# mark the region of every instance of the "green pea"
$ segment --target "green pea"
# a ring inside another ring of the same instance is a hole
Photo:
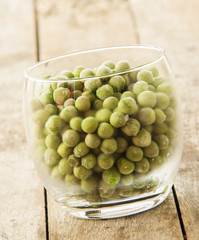
[[[92,170],[90,169],[86,169],[85,167],[81,166],[76,166],[78,167],[74,167],[73,172],[75,177],[81,180],[84,180],[89,178],[92,174]]]
[[[160,124],[164,122],[166,118],[166,115],[165,114],[161,109],[157,108],[155,110],[154,108],[155,114],[155,118],[156,118],[155,122],[158,124]]]
[[[136,82],[133,86],[133,93],[136,95],[138,95],[142,92],[149,90],[149,86],[147,82],[143,81],[140,81]]]
[[[122,74],[122,76],[125,80],[125,85],[128,86],[131,82],[130,78],[129,77],[128,73],[126,74]]]
[[[167,83],[168,82],[164,82],[160,84],[159,84],[157,88],[157,91],[160,92],[164,93],[171,97],[172,95],[172,88],[171,84]]]
[[[150,167],[152,169],[153,169],[162,165],[163,165],[164,161],[164,158],[160,155],[157,156],[157,157],[149,159]]]
[[[77,145],[80,140],[80,136],[78,132],[74,130],[70,129],[66,130],[62,137],[63,143],[69,147],[73,147]]]
[[[74,78],[74,76],[72,72],[68,70],[65,70],[61,72],[57,75],[60,76],[64,76],[68,78]]]
[[[99,147],[100,143],[101,143],[101,139],[95,134],[87,134],[85,138],[85,142],[88,147],[94,149],[98,147]]]
[[[76,108],[73,106],[68,106],[66,107],[61,111],[60,116],[65,122],[69,123],[72,118],[78,116],[78,112]]]
[[[151,158],[155,157],[159,155],[159,148],[156,142],[152,141],[151,141],[150,145],[146,147],[143,148],[145,158],[146,157]]]
[[[157,76],[158,77],[154,77],[153,80],[152,84],[153,84],[155,88],[156,86],[156,88],[161,84],[165,82],[165,79],[163,77]]]
[[[109,122],[110,117],[112,113],[111,110],[107,109],[101,109],[97,111],[95,116],[96,116],[97,121],[100,122]]]
[[[116,108],[118,104],[118,99],[115,97],[109,97],[105,99],[103,103],[103,107],[108,109],[112,110]]]
[[[77,98],[75,103],[75,107],[80,111],[88,111],[90,108],[90,99],[88,97],[84,96],[81,96]]]
[[[113,128],[110,124],[104,122],[100,124],[98,128],[98,132],[97,130],[99,136],[102,138],[104,138],[104,139],[112,137],[113,133],[114,133],[114,129]]]
[[[107,169],[111,168],[114,164],[114,157],[111,155],[109,155],[102,153],[98,156],[97,161],[98,161],[98,165],[103,169]]]
[[[165,93],[157,92],[156,94],[157,104],[156,102],[156,107],[161,109],[163,110],[167,108],[169,104],[169,98]]]
[[[107,199],[111,197],[114,193],[115,191],[115,185],[111,185],[102,180],[99,182],[99,184],[98,188],[100,196],[103,198]]]
[[[135,163],[135,172],[140,173],[144,173],[148,172],[150,168],[150,164],[147,158],[142,158],[142,160],[139,160],[141,161]]]
[[[51,176],[56,179],[57,178],[61,178],[62,176],[62,175],[59,170],[58,166],[54,166],[52,169]]]
[[[116,128],[120,128],[120,127],[124,126],[126,121],[125,122],[125,117],[123,113],[119,112],[115,112],[111,114],[110,118],[110,122],[112,126]]]
[[[84,180],[81,180],[81,188],[84,192],[88,193],[92,193],[97,187],[97,181],[95,177],[93,176],[90,177]]]
[[[95,74],[92,69],[86,68],[87,69],[83,69],[80,73],[80,78],[86,78],[90,77],[95,76]]]
[[[153,77],[155,77],[159,76],[159,72],[157,68],[153,66],[152,66],[148,68],[147,69],[147,70],[152,72]]]
[[[164,123],[158,124],[154,124],[153,127],[153,132],[157,134],[164,134],[168,131],[168,127],[166,123],[162,122]]]
[[[127,90],[131,92],[133,92],[134,84],[135,83],[132,83],[128,85]],[[134,94],[134,96],[135,96],[135,95]]]
[[[65,176],[65,180],[67,187],[72,188],[76,187],[74,186],[79,186],[80,182],[80,180],[73,175],[75,174],[68,174]]]
[[[49,104],[53,104],[54,102],[52,94],[53,93],[45,92],[43,93],[39,96],[39,98],[40,102],[44,105]]]
[[[48,120],[45,125],[48,130],[53,133],[57,133],[60,132],[63,127],[63,121],[61,117],[56,115],[52,115],[54,116],[51,116]]]
[[[136,146],[141,147],[146,147],[150,145],[151,141],[151,135],[146,129],[142,128],[136,136],[132,137],[132,141]]]
[[[70,92],[68,88],[59,87],[61,88],[57,88],[53,93],[53,97],[54,101],[58,104],[63,105],[65,101],[69,98],[70,94]]]
[[[43,127],[43,126],[36,124],[34,125],[33,126],[33,133],[35,138],[41,139],[45,137],[45,133],[46,133],[44,128]]]
[[[55,149],[50,149],[50,148],[46,150],[44,156],[44,157],[46,164],[50,165],[54,165],[57,164],[60,159],[60,155],[58,153]]]
[[[125,114],[132,115],[136,113],[137,113],[138,109],[138,107],[135,100],[133,98],[129,97],[125,98],[122,98],[119,102],[118,107],[121,112]]]
[[[69,164],[69,162],[67,158],[64,158],[60,160],[58,166],[59,171],[62,175],[71,174],[72,174],[73,170],[73,169]]]
[[[74,150],[70,147],[69,147],[63,143],[61,143],[58,148],[57,151],[61,157],[62,156],[63,158],[67,158],[72,152]]]
[[[114,76],[110,78],[109,83],[113,88],[115,91],[120,92],[126,87],[126,82],[124,78],[122,76],[118,75],[116,76]]]
[[[124,133],[128,136],[136,136],[138,133],[140,129],[140,124],[137,120],[133,118],[129,118],[129,119],[126,123],[121,129],[123,133]]]
[[[168,148],[169,144],[169,139],[166,135],[160,134],[161,135],[157,135],[153,136],[154,140],[157,142],[160,150],[164,150]]]
[[[114,70],[115,68],[115,63],[113,61],[109,60],[106,61],[101,65],[104,66],[111,68],[110,69]]]
[[[150,133],[154,132],[153,131],[153,125],[146,125],[148,126],[143,126],[144,130],[145,129]]]
[[[112,73],[112,71],[109,67],[105,65],[101,65],[101,66],[97,68],[96,72],[96,76],[101,76],[108,75]],[[102,79],[104,78],[100,79],[103,81],[106,81],[108,79],[106,78]]]
[[[133,97],[131,98],[135,99],[135,94],[133,92],[129,91],[124,91],[126,92],[123,92],[120,98],[123,99],[121,98]]]
[[[136,70],[129,72],[128,75],[130,79],[130,81],[134,83],[137,82],[137,77],[138,71],[134,71]]]
[[[58,135],[51,134],[47,135],[47,136],[45,140],[45,143],[48,148],[57,149],[61,142],[61,137]]]
[[[76,99],[82,95],[82,92],[79,90],[74,90],[73,92],[72,90],[71,97],[75,99]]]
[[[153,85],[149,85],[149,91],[151,91],[155,92],[156,90],[156,89]]]
[[[52,104],[48,104],[44,107],[45,111],[46,111],[51,115],[56,115],[58,112],[58,110],[56,106]]]
[[[128,145],[128,143],[126,139],[122,137],[118,137],[116,138],[117,144],[117,148],[116,152],[118,153],[122,153],[125,152]]]
[[[88,117],[86,118],[82,121],[82,122],[81,126],[83,131],[87,133],[91,133],[95,132],[98,126],[98,122],[97,119],[96,119],[93,117]]]
[[[72,166],[72,168],[80,165],[80,159],[76,158],[74,154],[71,154],[68,158],[68,163],[71,168]]]
[[[94,102],[96,98],[95,94],[93,92],[85,91],[82,93],[82,96],[85,96],[89,98],[90,99],[90,103],[94,103]]]
[[[125,175],[128,174],[132,173],[134,170],[135,166],[133,162],[131,161],[130,161],[124,157],[120,158],[117,162],[117,168],[119,169],[120,173]]]
[[[150,125],[154,123],[156,119],[156,115],[155,112],[152,108],[148,107],[145,107],[141,109],[140,110],[138,113],[138,118],[139,120],[142,124],[148,126],[146,125]]]
[[[96,156],[93,154],[90,153],[86,155],[87,156],[82,157],[81,162],[82,166],[88,169],[89,169],[93,168],[96,164],[97,160],[96,161]]]
[[[73,72],[73,74],[74,76],[79,78],[80,76],[81,71],[85,69],[85,67],[81,65],[80,65],[76,67],[75,68]]]
[[[31,101],[30,105],[31,103],[31,108],[34,113],[35,111],[43,108],[43,104],[41,103],[39,99],[35,99],[31,100]]]
[[[122,185],[127,186],[131,186],[133,184],[134,180],[134,176],[131,172],[130,174],[124,175],[122,175],[121,180]]]
[[[83,120],[83,118],[79,117],[73,117],[70,121],[70,127],[74,130],[79,131],[77,132],[82,132],[81,125],[81,124]]]
[[[107,84],[103,85],[97,89],[96,94],[99,99],[104,100],[109,97],[112,96],[113,96],[114,91],[113,90],[112,86],[108,85],[110,84]]]
[[[120,72],[130,69],[130,65],[129,61],[125,60],[122,60],[118,61],[115,67],[115,71],[118,72]]]
[[[120,181],[121,175],[119,171],[114,167],[112,167],[112,168],[104,170],[102,174],[102,178],[104,181],[105,182],[110,185],[115,185]]]
[[[153,75],[151,71],[146,70],[142,70],[138,72],[137,76],[137,80],[140,81],[144,81],[148,83],[148,84],[152,84],[153,80]]]
[[[33,121],[41,126],[44,126],[50,115],[49,116],[49,112],[47,112],[47,111],[43,109],[41,109],[37,110],[35,113],[34,111],[33,117]]]
[[[166,115],[166,121],[169,122],[173,121],[175,118],[175,112],[173,108],[169,107],[167,109],[166,108],[164,112]]]
[[[141,148],[134,146],[129,146],[126,151],[126,157],[130,160],[136,162],[140,161],[143,157],[143,150]]]
[[[102,108],[103,106],[103,102],[101,101],[102,100],[96,99],[93,104],[93,109],[98,110]]]
[[[86,80],[84,85],[89,92],[93,92],[97,90],[102,84],[101,80],[98,78],[94,78],[92,79],[88,79]]]
[[[154,92],[150,91],[144,91],[142,92],[138,95],[138,96],[137,100],[139,104],[143,107],[154,107],[156,104],[157,93],[156,95]]]
[[[106,154],[110,154],[114,153],[117,149],[117,143],[115,139],[113,138],[109,138],[111,139],[104,139],[101,144],[100,148],[102,152]]]
[[[64,134],[66,130],[70,129],[70,128],[69,124],[66,124],[62,129],[60,132],[60,135],[63,136],[63,134]]]
[[[126,197],[130,197],[132,195],[133,191],[133,189],[131,187],[127,186],[123,187],[123,188],[119,190],[119,196],[126,198]]]
[[[84,87],[84,85],[82,81],[72,80],[74,81],[70,81],[69,84],[70,89],[74,91],[78,90],[82,92]]]
[[[77,157],[82,157],[86,155],[89,151],[89,148],[87,146],[84,142],[81,142],[75,146],[74,151],[74,155]]]

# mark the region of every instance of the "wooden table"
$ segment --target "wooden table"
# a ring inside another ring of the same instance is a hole
[[[121,240],[180,240],[184,239],[199,240],[199,86],[199,30],[198,26],[199,18],[199,4],[197,0],[163,0],[159,1],[151,0],[102,0],[98,1],[84,0],[0,0],[0,7],[0,114],[0,240],[84,240]],[[177,82],[182,101],[184,128],[184,141],[183,156],[173,189],[166,201],[156,208],[134,216],[117,219],[99,221],[95,220],[91,221],[73,218],[61,209],[44,190],[34,169],[27,170],[27,159],[25,137],[23,126],[21,106],[23,79],[23,72],[25,68],[36,61],[76,51],[98,47],[119,45],[134,44],[140,43],[158,45],[165,48]]]

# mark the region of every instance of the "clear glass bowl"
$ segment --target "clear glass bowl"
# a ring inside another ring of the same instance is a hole
[[[132,45],[97,49],[70,54],[37,63],[25,71],[24,103],[25,125],[30,152],[36,169],[46,189],[57,202],[74,216],[87,219],[97,219],[121,217],[141,212],[152,208],[163,202],[169,194],[180,162],[182,150],[182,124],[178,97],[174,78],[163,49],[154,46],[138,45]],[[80,65],[92,70],[81,70],[84,68],[75,68]]]

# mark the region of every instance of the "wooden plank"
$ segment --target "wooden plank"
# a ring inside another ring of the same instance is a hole
[[[199,239],[199,207],[198,191],[199,187],[199,159],[199,118],[198,107],[199,97],[198,93],[199,89],[199,84],[198,80],[199,72],[198,64],[199,58],[199,50],[198,46],[199,36],[198,26],[199,18],[198,14],[199,4],[197,0],[192,0],[188,2],[184,0],[171,1],[165,0],[157,2],[154,0],[144,0],[142,1],[132,1],[134,10],[136,16],[140,37],[142,43],[154,44],[159,45],[166,49],[167,54],[175,75],[175,79],[181,96],[184,125],[184,142],[183,155],[179,170],[175,182],[175,187],[187,238],[187,239],[194,240]]]
[[[25,153],[25,136],[23,128],[22,108],[23,74],[25,68],[35,60],[33,12],[32,4],[31,0],[26,1],[18,0],[2,0],[0,10],[0,27],[1,31],[0,38],[1,55],[0,60],[0,113],[0,166],[0,240],[17,239],[37,239],[42,240],[46,239],[45,226],[45,215],[44,208],[43,189],[36,175],[35,170],[27,169],[28,165]]]
[[[61,1],[58,6],[55,0],[48,1],[38,0],[38,6],[39,20],[40,52],[41,58],[44,59],[66,53],[79,50],[113,45],[130,44],[136,43],[136,34],[135,23],[129,13],[129,6],[127,1],[117,0],[110,0],[92,1],[92,6],[90,1]],[[92,220],[92,221],[83,220],[74,218],[61,209],[59,205],[49,196],[48,197],[49,240],[68,239],[74,240],[79,239],[91,239],[95,240],[104,239],[134,239],[138,240],[145,239],[160,239],[183,239],[181,232],[174,200],[171,193],[167,200],[157,208],[134,216],[124,218],[101,221]]]

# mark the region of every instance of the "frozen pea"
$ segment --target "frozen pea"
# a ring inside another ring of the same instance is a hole
[[[74,186],[79,186],[80,182],[80,180],[73,175],[75,174],[67,174],[65,178],[65,180],[67,187],[72,188],[74,188]]]
[[[119,196],[122,197],[127,198],[125,197],[130,197],[133,193],[133,189],[131,187],[127,186],[124,187],[123,185],[123,188],[119,190]]]
[[[70,128],[69,124],[66,124],[62,129],[60,132],[60,135],[63,136],[64,132],[69,129],[70,129]]]
[[[97,160],[96,161],[96,156],[93,154],[90,153],[86,155],[87,156],[82,157],[81,162],[82,166],[88,169],[89,169],[93,168],[96,164]]]
[[[62,175],[59,170],[58,166],[54,166],[52,169],[51,176],[54,178],[61,178],[62,176]]]
[[[107,84],[103,85],[97,89],[96,94],[99,99],[104,100],[109,97],[112,96],[113,96],[114,91],[113,90],[112,86],[108,85],[110,84]]]
[[[61,157],[62,156],[63,158],[67,157],[66,158],[72,153],[73,149],[70,147],[69,147],[63,143],[61,143],[58,148],[57,151]]]
[[[141,147],[146,147],[150,145],[151,141],[151,135],[146,129],[142,128],[135,137],[132,137],[132,141],[136,146]]]
[[[109,75],[113,72],[112,71],[109,67],[105,65],[101,65],[101,66],[97,68],[96,72],[96,76],[100,76]],[[104,78],[104,80],[102,77],[102,81],[106,81],[107,79],[108,78]]]
[[[164,163],[164,159],[161,155],[157,155],[159,156],[149,159],[150,167],[152,169],[156,168],[156,167],[160,166]]]
[[[58,133],[63,127],[63,121],[61,117],[56,115],[52,115],[48,120],[45,125],[48,130],[53,133]]]
[[[148,85],[149,87],[149,91],[151,91],[155,92],[156,90],[154,86],[152,85]]]
[[[136,113],[137,113],[138,109],[138,107],[135,100],[133,98],[129,97],[125,98],[122,98],[119,102],[118,107],[121,112],[125,114],[132,115]]]
[[[113,167],[112,168],[104,170],[102,174],[102,178],[104,181],[105,182],[110,185],[115,185],[120,181],[121,175],[119,171],[118,172],[117,168]]]
[[[57,105],[58,112],[60,113],[64,108],[64,106],[62,105]]]
[[[62,141],[60,136],[58,135],[51,134],[47,135],[47,136],[45,140],[45,143],[47,147],[53,149],[57,149],[61,142]]]
[[[74,90],[71,94],[72,98],[76,99],[82,95],[82,92],[79,90]]]
[[[58,110],[56,106],[52,104],[48,104],[43,108],[51,115],[56,115],[58,112]]]
[[[97,111],[95,116],[97,120],[97,121],[102,122],[109,122],[110,117],[112,113],[111,110],[107,109],[101,109]]]
[[[77,116],[78,114],[78,113],[77,109],[73,106],[68,106],[66,107],[61,111],[60,116],[65,122],[69,123],[72,118]]]
[[[116,108],[118,104],[118,99],[115,97],[111,96],[111,97],[106,98],[103,103],[103,107],[108,109],[112,110]]]
[[[63,70],[65,71],[61,71],[58,75],[60,76],[64,76],[68,78],[74,78],[74,76],[72,72],[68,70]]]
[[[42,126],[44,126],[50,115],[49,116],[49,112],[47,112],[47,111],[43,109],[38,109],[40,110],[35,111],[33,115],[33,121],[38,124]]]
[[[159,76],[159,72],[157,68],[153,66],[152,66],[148,68],[147,69],[147,70],[152,72],[153,77],[155,77]]]
[[[65,88],[69,87],[68,86],[67,82],[64,81],[61,81],[56,83],[57,85],[55,88],[55,82],[52,86],[52,83],[51,85],[54,90],[58,88],[62,88],[60,87]]]
[[[157,108],[155,110],[154,108],[156,118],[155,122],[158,124],[160,124],[164,122],[166,118],[166,115],[165,114],[161,109]]]
[[[123,175],[121,178],[121,182],[123,186],[131,186],[133,184],[134,178],[134,177],[132,173],[126,175]]]
[[[109,123],[104,122],[99,125],[97,133],[98,133],[99,137],[104,138],[104,139],[112,137],[113,133],[114,133],[114,129],[113,128]]]
[[[132,83],[133,81],[133,83],[137,82],[137,77],[138,71],[134,71],[136,70],[129,72],[128,75]]]
[[[34,112],[39,109],[42,109],[43,108],[43,104],[41,103],[39,99],[34,99],[32,100],[31,101],[31,108],[33,112]]]
[[[55,149],[50,149],[50,148],[46,150],[44,156],[44,157],[46,164],[50,165],[54,165],[58,163],[60,159],[60,155],[58,153]]]
[[[68,158],[68,163],[71,168],[72,166],[72,168],[80,165],[80,159],[76,158],[74,154],[71,154]]]
[[[80,140],[80,136],[78,132],[72,129],[67,129],[69,130],[66,130],[62,137],[63,143],[67,145],[69,147],[73,147],[77,145]]]
[[[88,111],[90,108],[90,99],[88,97],[84,96],[81,96],[77,98],[75,103],[75,107],[80,111]]]
[[[125,117],[123,113],[119,112],[115,112],[111,114],[110,118],[110,122],[113,127],[118,128],[123,127],[121,126],[125,125]]]
[[[75,99],[71,98],[67,99],[64,103],[64,107],[71,106],[75,106]]]
[[[98,126],[98,122],[96,118],[92,117],[89,117],[85,118],[82,122],[81,127],[83,131],[87,133],[91,133],[95,132]]]
[[[169,104],[169,98],[166,94],[161,92],[157,92],[156,94],[157,104],[156,102],[156,107],[161,109],[163,110],[167,108]]]
[[[129,146],[126,151],[126,157],[130,160],[136,162],[140,161],[143,157],[143,150],[141,148],[134,146]]]
[[[122,137],[118,137],[116,138],[117,144],[117,148],[116,152],[118,153],[122,153],[125,152],[128,145],[128,143],[126,139]]]
[[[89,177],[89,178],[81,180],[81,188],[84,192],[88,193],[92,193],[97,187],[97,182],[96,177],[92,176]]]
[[[43,126],[36,124],[34,125],[33,126],[33,131],[34,137],[38,138],[39,139],[46,137],[45,136],[45,128],[44,130]]]
[[[164,158],[168,158],[170,156],[171,152],[171,150],[169,146],[167,149],[163,150],[160,151],[160,155],[164,157]]]
[[[92,69],[86,68],[84,69],[80,72],[80,78],[86,78],[94,76],[95,74]]]
[[[131,161],[130,161],[124,157],[120,158],[117,162],[117,168],[119,169],[120,173],[124,175],[129,174],[133,172],[135,167],[134,163]]]
[[[87,134],[85,138],[85,142],[88,147],[94,149],[98,147],[99,147],[100,143],[101,143],[101,139],[95,134]]]
[[[135,98],[135,94],[133,92],[129,91],[124,91],[126,92],[123,92],[120,98],[123,99],[121,98],[132,97],[134,100]]]
[[[175,139],[177,135],[177,133],[175,129],[169,128],[166,133],[167,137],[171,140]]]
[[[132,83],[128,85],[127,90],[131,92],[133,92],[134,84],[135,83]]]
[[[136,82],[133,86],[133,93],[136,95],[138,95],[142,92],[149,90],[149,86],[147,82],[143,81],[140,81]]]
[[[136,136],[138,133],[140,129],[140,124],[137,120],[133,118],[129,118],[129,119],[126,123],[121,129],[123,133],[124,133],[128,136]]]
[[[173,108],[169,107],[167,109],[166,108],[164,112],[166,115],[166,121],[169,122],[173,121],[175,118],[175,112]]]
[[[145,129],[150,133],[152,133],[153,129],[153,125],[149,125],[142,127]]]
[[[93,92],[97,90],[102,84],[101,80],[98,78],[95,78],[91,79],[87,79],[84,84],[84,85],[89,92]]]
[[[102,201],[100,196],[98,190],[95,189],[93,192],[89,193],[87,193],[86,200],[91,203],[101,202]]]
[[[97,161],[98,161],[98,165],[103,169],[107,169],[111,168],[114,164],[114,157],[111,155],[109,155],[102,153],[98,156]]]
[[[135,172],[140,173],[144,173],[148,172],[150,168],[150,164],[147,158],[142,158],[142,160],[139,160],[141,161],[135,163]]]
[[[79,132],[82,132],[81,125],[81,124],[83,120],[83,118],[79,117],[73,117],[70,121],[70,127],[75,130]]]
[[[115,68],[115,63],[113,61],[109,60],[106,61],[101,65],[104,66],[111,68],[110,69],[114,70]]]
[[[93,103],[95,101],[96,97],[94,93],[93,92],[85,91],[82,93],[82,96],[85,96],[89,98],[90,99],[90,103]]]
[[[78,167],[74,167],[73,172],[75,177],[81,180],[84,180],[88,178],[92,175],[92,170],[90,169],[86,169],[85,167],[81,166],[76,166]]]
[[[119,100],[121,96],[121,93],[119,92],[115,92],[113,96],[117,98]]]
[[[158,93],[159,92],[162,92],[166,94],[171,97],[172,95],[172,87],[169,83],[165,82],[164,82],[160,84],[159,84],[157,88]]]
[[[118,107],[114,109],[113,112],[120,112],[119,108]]]
[[[153,136],[154,140],[157,142],[160,150],[164,150],[168,148],[169,144],[169,139],[166,135],[162,134],[158,135]]]
[[[103,106],[103,102],[101,101],[102,100],[96,99],[93,104],[93,109],[98,110],[102,108]]]
[[[137,80],[140,81],[144,81],[148,83],[148,84],[152,84],[153,80],[153,75],[151,71],[147,70],[142,70],[138,72],[137,76]]]
[[[53,98],[52,93],[48,92],[43,92],[45,93],[42,93],[39,97],[40,102],[44,105],[49,104],[55,103],[54,102]]]
[[[159,85],[165,82],[165,79],[162,77],[158,76],[153,78],[153,83],[152,81],[153,86],[157,88]]]
[[[137,100],[139,104],[143,107],[154,107],[156,103],[156,99],[157,95],[153,92],[148,90],[147,91],[141,92],[138,96]]]
[[[168,127],[166,123],[162,122],[164,123],[158,124],[154,124],[153,127],[153,132],[157,134],[163,134],[167,132],[168,131]]]
[[[83,142],[81,142],[77,144],[74,149],[74,155],[77,157],[82,157],[86,155],[89,151],[89,149],[85,143]]]
[[[146,157],[151,158],[155,157],[159,155],[159,148],[156,142],[152,141],[151,141],[150,145],[146,147],[143,148],[145,158]]]
[[[110,78],[109,83],[113,88],[115,91],[120,92],[126,87],[126,82],[124,78],[122,76],[118,75],[119,76],[114,76]]]
[[[114,153],[117,149],[117,143],[115,139],[113,138],[109,138],[111,139],[104,139],[101,144],[100,148],[102,152],[106,154],[110,154]]]
[[[124,85],[128,86],[130,83],[131,82],[128,74],[122,74],[122,76],[125,80],[125,81],[126,84]]]
[[[62,105],[63,105],[65,101],[69,98],[70,94],[70,92],[68,88],[59,87],[61,88],[56,88],[58,89],[54,90],[53,94],[53,98],[56,103]]]
[[[64,158],[60,160],[58,166],[59,171],[62,175],[71,174],[72,174],[73,170],[73,169],[69,164],[69,162],[67,158]]]
[[[71,90],[76,91],[74,90],[78,90],[82,92],[84,87],[84,83],[82,81],[72,80],[74,81],[70,81],[68,84]]]
[[[85,67],[81,65],[80,65],[76,67],[75,68],[73,72],[73,74],[74,76],[79,78],[80,76],[81,71],[85,69]]]
[[[111,185],[107,183],[103,180],[102,179],[99,183],[98,187],[99,193],[102,199],[103,198],[107,199],[109,198],[114,194],[115,190],[115,185]]]
[[[115,71],[118,72],[120,72],[130,69],[130,64],[128,60],[121,60],[119,61],[118,61],[115,67]]]
[[[148,107],[145,107],[141,109],[140,110],[138,113],[138,118],[141,123],[146,126],[149,125],[153,124],[154,123],[156,119],[156,115],[154,110],[152,108]]]

